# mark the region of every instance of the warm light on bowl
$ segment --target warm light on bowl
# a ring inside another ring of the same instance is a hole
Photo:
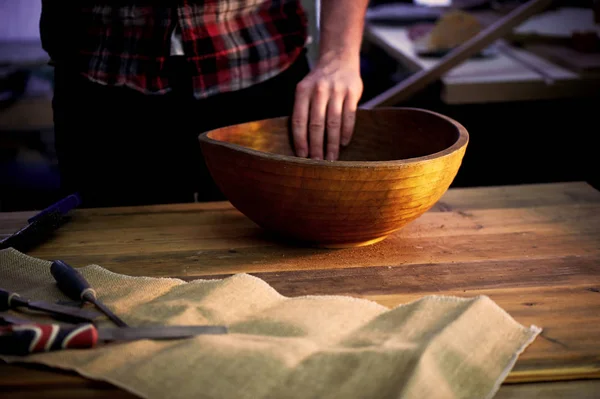
[[[370,110],[359,110],[354,136],[350,145],[340,151],[340,161],[313,160],[295,157],[287,118],[276,118],[226,127],[201,134],[199,138],[208,168],[221,191],[237,209],[263,228],[306,243],[326,247],[348,247],[372,244],[382,240],[420,216],[434,205],[448,189],[459,170],[469,139],[466,129],[456,121],[434,112],[410,108],[382,108]]]

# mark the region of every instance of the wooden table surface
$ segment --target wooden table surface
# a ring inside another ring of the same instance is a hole
[[[522,324],[542,326],[543,332],[521,356],[496,397],[503,398],[540,397],[596,397],[600,391],[600,193],[584,182],[552,184],[450,189],[434,208],[383,242],[368,247],[336,250],[305,248],[270,237],[226,202],[97,209],[80,209],[73,212],[73,218],[47,242],[28,254],[44,259],[61,258],[77,267],[95,263],[115,272],[138,276],[168,276],[190,280],[200,278],[219,278],[236,273],[250,273],[263,279],[284,295],[340,294],[366,298],[391,307],[431,294],[464,296],[487,295]],[[0,369],[0,390],[2,398],[55,397],[127,397],[131,396],[107,384],[87,380],[73,374],[38,367],[1,364]],[[0,235],[7,235],[22,227],[32,212],[0,213]]]

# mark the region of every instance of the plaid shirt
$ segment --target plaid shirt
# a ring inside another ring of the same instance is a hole
[[[161,94],[169,91],[169,80],[165,65],[170,56],[173,33],[176,27],[185,56],[192,67],[192,83],[196,98],[204,98],[215,94],[242,89],[271,78],[290,66],[301,53],[306,43],[307,33],[306,18],[299,0],[180,0],[175,8],[162,5],[169,2],[150,0],[142,1],[120,0],[101,5],[88,3],[84,6],[59,5],[60,0],[43,0],[40,27],[42,44],[55,64],[65,63],[97,83],[126,86],[148,94]],[[82,0],[78,4],[86,3]]]

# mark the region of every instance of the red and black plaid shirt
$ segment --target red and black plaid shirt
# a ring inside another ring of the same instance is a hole
[[[185,56],[193,68],[193,89],[197,98],[204,98],[214,94],[242,89],[272,77],[288,67],[301,53],[306,44],[307,32],[306,17],[299,0],[188,0],[172,1],[178,5],[171,8],[163,4],[171,2],[154,0],[140,1],[117,0],[103,3],[80,0],[77,6],[57,0],[43,0],[40,24],[42,44],[54,62],[68,64],[92,80],[103,84],[127,86],[145,93],[160,94],[170,90],[166,62],[171,53],[171,41],[173,30],[178,26]]]

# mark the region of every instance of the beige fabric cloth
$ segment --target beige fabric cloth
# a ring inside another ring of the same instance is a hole
[[[539,335],[540,329],[534,326],[527,328],[519,324],[487,297],[483,296],[467,299],[431,296],[391,309],[370,301],[342,296],[310,296],[289,298],[281,295],[261,279],[243,273],[219,280],[198,280],[190,282],[166,278],[131,277],[113,273],[97,265],[90,265],[79,269],[96,289],[100,298],[130,325],[167,324],[226,324],[231,332],[226,335],[208,335],[173,341],[142,341],[107,345],[101,348],[37,354],[25,358],[2,356],[7,362],[26,361],[75,371],[92,379],[104,380],[145,398],[419,398],[489,398],[493,396],[521,353]],[[18,292],[25,297],[41,300],[68,299],[57,289],[49,271],[50,263],[9,249],[0,252],[0,287]],[[101,326],[111,327],[111,323],[102,319]]]

